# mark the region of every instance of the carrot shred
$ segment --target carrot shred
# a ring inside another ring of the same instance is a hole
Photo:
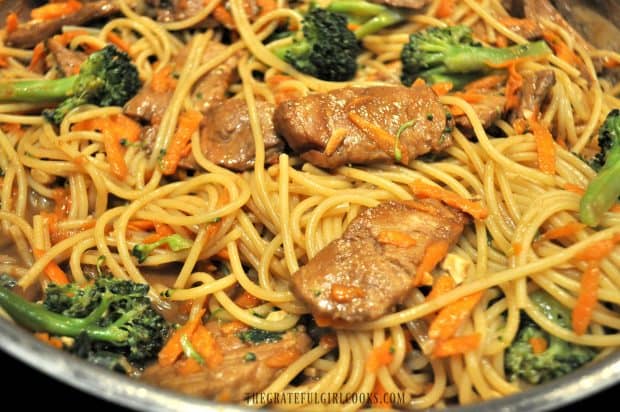
[[[561,38],[560,36],[553,32],[549,30],[545,30],[543,33],[543,37],[546,42],[552,47],[557,57],[571,65],[581,65],[581,60],[568,46]]]
[[[535,354],[540,354],[546,351],[547,347],[548,347],[548,343],[546,339],[542,337],[533,337],[528,340],[528,342],[532,348],[532,352]]]
[[[348,23],[347,25],[347,29],[351,31],[353,31],[357,30],[360,26],[359,24],[353,23]]]
[[[394,152],[397,141],[397,139],[389,133],[373,123],[363,118],[355,112],[349,112],[348,115],[350,121],[357,127],[364,132],[376,142],[380,149],[394,156]],[[401,161],[404,164],[408,164],[409,158],[407,147],[400,142],[398,143],[402,154]]]
[[[39,63],[43,61],[45,53],[45,48],[42,42],[38,42],[35,46],[33,50],[33,53],[31,61],[28,67],[28,70],[33,71],[34,71],[39,64]]]
[[[482,291],[466,296],[442,308],[431,324],[428,331],[429,337],[434,339],[445,340],[454,336],[464,321],[468,318],[475,307],[483,296],[483,292]]]
[[[60,339],[56,337],[50,337],[49,333],[45,332],[36,332],[35,334],[34,332],[34,337],[40,341],[53,347],[57,349],[62,349],[64,345]]]
[[[439,200],[446,204],[469,214],[475,218],[481,220],[485,219],[489,214],[488,209],[479,202],[463,198],[457,194],[439,187],[430,185],[418,180],[416,180],[409,185],[415,195],[420,198],[430,198]]]
[[[199,324],[191,336],[190,341],[195,349],[201,356],[204,360],[208,368],[213,369],[217,368],[223,361],[223,355],[221,349],[213,335],[206,327],[201,324]]]
[[[422,260],[418,266],[416,271],[416,275],[414,279],[414,285],[422,285],[424,277],[426,273],[430,273],[436,266],[446,255],[449,248],[448,242],[444,240],[438,240],[440,241],[433,242],[428,245],[424,253]]]
[[[607,257],[615,248],[616,244],[620,242],[620,235],[617,235],[609,239],[604,239],[596,242],[591,245],[576,255],[575,258],[577,260],[594,261],[599,261]]]
[[[227,249],[225,247],[215,254],[215,256],[221,259],[228,260],[230,260],[230,257]]]
[[[19,22],[17,14],[14,12],[12,12],[7,15],[5,23],[6,33],[6,34],[10,34],[16,30],[17,30],[18,26],[19,26]]]
[[[161,367],[171,366],[182,353],[183,349],[181,343],[181,338],[184,334],[190,337],[201,323],[202,318],[205,312],[205,309],[201,309],[195,317],[189,320],[182,326],[175,331],[160,351],[158,355],[158,362]]]
[[[540,238],[540,240],[553,240],[561,238],[568,237],[572,236],[584,229],[587,225],[577,222],[572,222],[565,225],[559,227],[551,229],[545,232]]]
[[[106,37],[106,40],[111,43],[115,45],[118,49],[128,54],[129,54],[130,50],[130,45],[126,42],[119,36],[113,32],[109,32]]]
[[[0,123],[0,130],[1,130],[6,133],[10,133],[18,136],[22,136],[24,133],[24,131],[21,124],[17,123]]]
[[[343,128],[339,128],[334,130],[329,139],[325,147],[324,152],[325,155],[330,156],[335,152],[342,143],[347,135],[347,130]]]
[[[385,390],[379,379],[376,379],[374,387],[371,394],[371,404],[374,408],[379,409],[392,409],[392,404],[389,400],[389,394]]]
[[[485,99],[485,95],[471,91],[467,91],[469,92],[456,92],[452,94],[453,96],[458,97],[469,103],[477,103],[481,102]]]
[[[181,376],[185,376],[193,374],[198,372],[202,370],[202,366],[195,359],[191,358],[187,358],[181,360],[177,362],[176,366],[176,370]]]
[[[270,12],[275,10],[277,7],[277,3],[273,0],[256,0],[256,4],[259,8],[260,9],[259,16],[262,16]]]
[[[129,230],[136,231],[144,231],[151,230],[155,228],[155,225],[153,221],[145,220],[130,220],[128,223],[127,227]]]
[[[160,69],[159,69],[153,73],[150,84],[149,85],[150,89],[157,93],[164,93],[175,88],[177,83],[175,79],[171,76],[172,72],[172,66],[166,66]]]
[[[179,162],[181,158],[181,153],[185,147],[190,141],[193,134],[197,129],[202,119],[202,113],[191,110],[182,113],[179,117],[177,129],[171,141],[161,162],[161,167],[163,175],[170,175],[175,173]]]
[[[439,4],[435,13],[436,17],[440,18],[440,19],[449,17],[453,14],[455,6],[455,0],[440,0]]]
[[[234,302],[241,308],[246,309],[252,308],[258,306],[262,301],[258,298],[246,291],[244,291],[241,295],[236,298]]]
[[[446,274],[442,274],[433,284],[432,288],[429,294],[426,296],[425,301],[429,301],[450,291],[454,289],[456,284],[452,276]]]
[[[513,243],[512,246],[512,251],[514,256],[518,256],[522,253],[523,249],[523,246],[519,243]]]
[[[348,323],[345,321],[338,319],[332,319],[331,317],[322,315],[314,314],[313,314],[316,324],[320,327],[339,327],[346,326]]]
[[[556,172],[556,153],[553,138],[548,128],[538,121],[538,115],[536,110],[529,119],[530,127],[535,138],[538,155],[538,166],[541,171],[547,174],[554,175]]]
[[[413,82],[411,87],[413,88],[414,87],[425,86],[426,84],[425,80],[422,78],[415,78],[417,79]]]
[[[48,263],[44,269],[45,275],[53,282],[60,285],[65,285],[69,283],[69,280],[67,276],[64,271],[60,268],[56,262],[52,260]],[[33,248],[33,254],[38,260],[45,254],[44,250]]]
[[[366,368],[369,373],[376,373],[381,367],[389,365],[393,359],[393,353],[394,351],[392,339],[388,337],[388,339],[378,346],[374,347],[370,353],[367,359],[366,364]]]
[[[453,89],[453,84],[450,82],[439,82],[432,85],[431,88],[435,93],[437,96],[441,96],[445,95]]]
[[[564,190],[575,193],[579,195],[583,195],[585,193],[585,189],[577,185],[569,183],[568,183],[563,186]]]
[[[38,20],[53,20],[76,12],[81,9],[82,5],[80,1],[74,0],[69,0],[65,2],[52,3],[33,9],[31,12],[31,18]]]
[[[349,302],[356,298],[362,298],[366,295],[363,289],[355,286],[350,285],[336,284],[331,285],[330,298],[339,303],[344,303]]]
[[[221,4],[213,10],[213,14],[214,19],[229,29],[234,29],[236,26],[233,18],[230,12]]]
[[[297,348],[288,348],[275,353],[265,360],[265,365],[271,368],[283,368],[288,366],[296,360],[302,355]]]
[[[87,35],[88,33],[87,31],[80,29],[76,29],[78,30],[73,30],[65,32],[61,34],[54,36],[54,39],[64,46],[66,46],[76,37],[82,35]]]
[[[516,64],[514,62],[508,66],[508,79],[506,85],[505,94],[506,98],[505,109],[506,111],[510,110],[515,109],[519,106],[519,102],[520,98],[519,92],[523,84],[523,78],[516,68]]]
[[[236,320],[231,321],[223,323],[220,325],[220,329],[224,334],[229,335],[235,334],[241,331],[248,329],[248,326],[240,321]]]
[[[620,67],[620,60],[606,56],[606,57],[603,58],[603,67],[609,69]]]
[[[597,296],[600,280],[600,270],[598,266],[598,261],[591,261],[581,277],[580,292],[576,303],[572,313],[572,328],[577,335],[584,335],[592,318],[592,314],[597,301]]]
[[[489,75],[473,81],[464,86],[463,91],[485,91],[493,89],[499,87],[506,79],[506,75]]]
[[[437,342],[432,353],[433,357],[440,358],[463,354],[474,350],[478,348],[480,344],[481,338],[480,334],[476,333],[471,335],[461,336]]]
[[[0,68],[4,68],[8,67],[9,63],[8,58],[5,56],[0,56]]]
[[[400,231],[396,230],[384,230],[379,233],[377,237],[377,242],[393,245],[399,247],[406,248],[414,247],[417,243],[416,239],[415,239],[405,232]]]

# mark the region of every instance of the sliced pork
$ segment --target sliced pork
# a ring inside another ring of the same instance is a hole
[[[523,73],[523,83],[520,92],[519,106],[510,114],[509,119],[512,122],[517,119],[529,119],[535,110],[542,110],[542,106],[555,83],[555,75],[552,69]]]

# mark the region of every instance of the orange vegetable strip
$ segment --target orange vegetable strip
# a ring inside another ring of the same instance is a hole
[[[553,32],[549,30],[545,30],[543,33],[543,37],[549,44],[553,49],[557,57],[561,59],[567,63],[571,65],[577,65],[581,64],[581,60],[568,46],[561,38],[560,36]]]
[[[455,5],[455,0],[440,0],[440,1],[435,14],[437,18],[446,18],[452,15],[454,11]]]
[[[572,328],[577,335],[584,335],[592,318],[592,314],[597,301],[597,296],[600,280],[600,270],[598,266],[598,261],[591,261],[581,278],[580,291],[576,304],[572,312]]]
[[[560,227],[551,229],[547,231],[541,236],[540,240],[552,240],[572,236],[584,229],[587,225],[577,222],[572,222],[567,224]]]
[[[493,89],[499,87],[506,79],[506,75],[489,75],[473,81],[464,86],[464,91],[484,91]]]
[[[393,155],[396,142],[396,138],[382,128],[363,118],[355,112],[349,112],[348,115],[350,121],[363,131],[376,142],[380,149]],[[407,148],[401,143],[398,144],[402,154],[401,162],[407,165],[409,157]]]
[[[161,223],[157,222],[154,222],[155,229],[156,233],[163,237],[165,237],[171,235],[175,233],[173,229],[169,226],[166,224]]]
[[[14,12],[12,12],[7,15],[5,23],[6,33],[6,34],[10,34],[16,30],[17,30],[18,26],[19,26],[19,22],[17,14]]]
[[[431,291],[426,297],[425,301],[429,301],[450,291],[455,288],[456,284],[452,276],[446,274],[442,274],[434,283],[432,287]]]
[[[177,83],[175,79],[171,75],[172,71],[172,67],[166,66],[154,72],[152,76],[151,81],[149,85],[150,89],[157,93],[164,93],[175,88]]]
[[[288,348],[275,353],[265,360],[265,365],[271,368],[283,368],[288,366],[296,360],[302,355],[297,348]]]
[[[463,198],[455,193],[439,187],[430,185],[418,180],[416,180],[409,185],[415,195],[420,198],[430,198],[439,200],[448,205],[456,208],[464,212],[469,214],[475,218],[481,220],[486,218],[489,214],[488,209],[479,202]]]
[[[48,263],[44,269],[45,274],[51,281],[60,285],[65,285],[69,283],[69,279],[65,273],[58,265],[54,260],[53,260]],[[45,253],[45,251],[40,249],[33,249],[33,255],[37,258],[35,259],[40,259]]]
[[[261,300],[253,295],[246,291],[244,291],[241,295],[236,298],[234,302],[239,306],[242,308],[247,309],[252,308],[259,305],[261,302]]]
[[[186,334],[190,339],[197,327],[201,324],[202,318],[205,312],[205,309],[201,309],[195,317],[189,320],[182,326],[175,331],[158,354],[158,362],[161,367],[171,366],[182,353],[183,349],[181,343],[181,337]]]
[[[65,2],[52,3],[36,8],[31,11],[31,18],[39,20],[53,20],[76,12],[81,9],[82,5],[79,1],[74,0],[70,0]]]
[[[127,226],[129,230],[138,231],[145,231],[154,229],[155,225],[153,221],[145,220],[130,220]]]
[[[540,123],[537,118],[537,113],[535,112],[530,119],[530,127],[535,138],[538,155],[538,163],[539,169],[545,173],[552,175],[556,173],[556,154],[553,137],[547,127]]]
[[[585,193],[585,189],[577,185],[569,183],[566,183],[563,188],[567,191],[569,191],[577,194],[582,195]]]
[[[374,408],[379,409],[392,409],[392,404],[389,400],[389,394],[386,392],[379,379],[377,377],[371,396],[371,404]]]
[[[506,84],[505,95],[506,97],[505,110],[510,110],[515,109],[519,106],[519,102],[520,98],[519,92],[523,84],[523,78],[516,68],[516,64],[514,63],[508,66],[508,70],[509,76]]]
[[[427,84],[426,83],[424,79],[420,78],[415,78],[417,79],[413,82],[411,87],[423,86]]]
[[[378,346],[374,347],[370,353],[367,359],[366,368],[369,373],[373,373],[377,372],[380,367],[389,365],[393,359],[393,351],[394,351],[392,339],[388,337],[388,339]]]
[[[337,150],[344,140],[347,134],[347,130],[343,128],[339,128],[334,130],[327,143],[324,150],[324,155],[330,156]]]
[[[50,337],[49,333],[45,332],[35,332],[34,335],[36,339],[57,349],[61,349],[63,348],[63,344],[61,340],[59,338],[55,337]]]
[[[432,353],[433,357],[440,358],[463,354],[474,350],[478,348],[480,344],[481,338],[480,334],[476,333],[471,335],[461,336],[450,339],[437,342]]]
[[[165,175],[170,175],[175,173],[179,162],[181,158],[181,153],[190,140],[193,134],[197,130],[202,118],[202,113],[195,111],[187,111],[182,113],[179,117],[177,129],[170,143],[162,160],[162,173]]]
[[[445,95],[453,89],[453,84],[449,82],[440,82],[432,85],[431,88],[437,95],[437,96],[441,96]]]
[[[541,337],[531,337],[528,342],[532,348],[532,352],[535,354],[540,354],[547,350],[548,344],[547,340]]]
[[[428,335],[434,339],[445,340],[454,336],[464,321],[468,318],[475,307],[483,296],[483,292],[482,291],[466,296],[444,307],[435,318],[430,325]]]
[[[130,49],[130,45],[126,42],[119,36],[113,32],[109,32],[106,37],[106,40],[111,43],[115,45],[118,49],[124,52],[129,54]]]
[[[262,16],[276,9],[277,7],[277,3],[273,0],[256,0],[256,4],[259,8],[260,9],[259,16]]]
[[[436,266],[446,255],[449,248],[448,242],[444,240],[439,240],[428,245],[424,253],[422,260],[418,266],[416,271],[416,275],[414,281],[414,285],[420,285],[424,277],[425,273],[430,273]]]
[[[88,32],[84,30],[78,29],[77,30],[73,30],[54,36],[54,40],[55,39],[64,46],[67,46],[75,37],[88,34]]]
[[[33,50],[33,55],[30,63],[28,67],[28,70],[32,71],[36,68],[40,61],[41,62],[44,58],[45,52],[45,48],[42,42],[38,42],[40,43],[37,43]]]
[[[188,358],[181,360],[177,363],[176,367],[176,371],[179,375],[184,376],[190,375],[198,372],[202,370],[202,366],[193,358]]]
[[[464,100],[469,103],[478,103],[484,100],[485,96],[483,94],[472,92],[474,91],[470,91],[468,92],[456,92],[452,94],[453,96],[458,97]]]
[[[596,242],[591,245],[576,255],[575,258],[577,260],[595,261],[599,261],[607,257],[614,249],[617,243],[620,242],[620,235],[616,235],[616,236],[610,239],[604,239]]]
[[[116,136],[108,126],[102,131],[104,147],[107,155],[107,159],[110,165],[113,174],[122,180],[126,177],[128,170],[125,161],[123,148],[117,135]]]
[[[213,14],[214,19],[229,29],[236,28],[234,20],[232,16],[221,3],[214,9]]]
[[[217,368],[223,361],[223,354],[212,333],[204,326],[199,324],[192,335],[190,340],[194,348],[201,356],[204,360],[207,366],[211,369]]]
[[[399,247],[407,248],[415,246],[417,242],[415,239],[408,234],[404,232],[395,230],[384,230],[379,233],[377,239],[380,243],[384,243],[393,245]]]

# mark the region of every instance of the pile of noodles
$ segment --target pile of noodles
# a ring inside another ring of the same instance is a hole
[[[596,77],[592,56],[620,57],[612,52],[586,50],[558,25],[542,20],[545,27],[556,32],[585,63],[591,83],[575,68],[554,56],[542,61],[520,63],[519,70],[553,69],[557,80],[542,114],[542,122],[555,132],[557,160],[555,176],[538,170],[535,138],[529,133],[519,134],[504,120],[496,123],[507,137],[495,138],[486,133],[471,106],[461,98],[445,96],[440,101],[464,110],[472,125],[478,142],[470,141],[456,128],[452,133],[455,143],[441,162],[412,161],[409,166],[342,167],[330,173],[282,153],[278,163],[265,169],[265,154],[255,101],[262,99],[274,103],[279,87],[296,96],[343,87],[343,83],[324,82],[302,74],[274,56],[263,42],[282,20],[297,25],[303,16],[278,1],[279,8],[250,23],[239,0],[230,0],[230,9],[240,36],[218,57],[203,64],[201,57],[211,41],[218,41],[216,32],[185,30],[209,15],[220,1],[211,1],[201,13],[181,22],[159,23],[139,15],[121,1],[123,15],[72,39],[71,45],[103,46],[108,32],[121,33],[144,82],[152,77],[156,64],[166,65],[182,46],[189,45],[189,54],[161,124],[151,155],[135,145],[125,149],[129,175],[121,181],[111,172],[99,132],[71,131],[72,123],[122,112],[120,107],[83,107],[68,114],[57,131],[38,114],[41,107],[33,104],[0,104],[0,124],[21,124],[21,128],[0,131],[0,167],[4,172],[0,189],[0,247],[14,249],[26,268],[13,270],[22,288],[45,283],[43,269],[51,260],[67,265],[75,282],[86,282],[83,266],[103,261],[113,276],[148,283],[143,274],[149,268],[176,261],[182,265],[167,299],[159,294],[170,287],[151,281],[151,299],[163,306],[163,300],[192,302],[191,317],[206,303],[210,313],[222,307],[233,317],[250,326],[271,331],[284,331],[294,326],[306,310],[289,290],[289,279],[302,265],[341,233],[360,211],[390,199],[413,199],[408,183],[416,179],[438,183],[466,198],[479,198],[490,210],[489,218],[470,224],[452,252],[472,263],[466,278],[457,288],[427,303],[416,288],[401,309],[374,321],[337,331],[337,352],[320,345],[305,353],[265,389],[265,393],[282,391],[370,393],[378,379],[387,393],[404,393],[410,408],[425,408],[457,403],[462,404],[505,396],[521,390],[504,375],[504,352],[516,336],[521,308],[545,330],[566,340],[600,348],[600,358],[620,347],[620,313],[612,309],[620,303],[620,255],[613,253],[602,262],[599,298],[589,333],[579,336],[552,323],[533,308],[527,293],[541,287],[570,309],[575,305],[584,266],[572,258],[593,243],[620,233],[620,213],[606,213],[598,230],[586,228],[562,245],[548,241],[534,243],[539,233],[577,221],[580,196],[573,188],[585,188],[595,173],[575,154],[590,154],[595,150],[598,127],[610,109],[620,106],[619,87]],[[217,166],[201,154],[198,132],[192,137],[192,153],[203,171],[179,181],[167,181],[158,170],[157,156],[170,142],[180,113],[193,107],[191,88],[205,74],[239,51],[243,54],[238,67],[240,81],[229,92],[247,101],[256,148],[255,170],[237,174]],[[358,76],[348,84],[365,85],[398,82],[400,50],[412,31],[449,24],[483,25],[490,43],[500,34],[519,44],[526,41],[500,24],[496,17],[507,15],[499,0],[465,0],[458,3],[449,23],[433,17],[440,1],[434,1],[425,14],[412,15],[402,27],[365,38]],[[418,349],[407,351],[408,326],[453,301],[481,290],[485,295],[461,330],[463,334],[480,333],[483,341],[477,351],[435,360]],[[148,234],[127,230],[130,220],[143,219],[167,224],[181,235],[195,239],[191,249],[179,252],[159,250],[138,267],[130,249]],[[67,215],[54,230],[73,234],[54,243],[51,239],[49,218],[27,213],[30,199],[55,199],[57,178],[66,179]],[[280,316],[258,317],[236,305],[225,292],[235,284],[278,310]],[[32,51],[0,46],[0,55],[15,57],[0,72],[2,78],[35,78],[19,61],[28,61]],[[371,374],[365,367],[369,352],[390,337],[394,349],[392,363]],[[196,263],[227,250],[232,273],[218,278]],[[300,373],[316,378],[297,388],[290,382]],[[324,405],[339,410],[359,409],[360,403]],[[284,73],[291,79],[276,84],[269,79]],[[46,251],[38,260],[31,256],[33,248]],[[110,204],[111,195],[120,200]]]

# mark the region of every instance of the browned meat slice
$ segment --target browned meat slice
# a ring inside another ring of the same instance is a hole
[[[421,9],[427,5],[432,1],[428,0],[370,0],[375,3],[383,4],[394,7],[398,7],[412,9]]]
[[[141,377],[146,381],[165,388],[182,392],[186,394],[208,398],[215,398],[221,401],[233,402],[242,400],[250,393],[259,392],[267,387],[285,368],[274,358],[284,352],[300,356],[309,350],[311,346],[311,340],[306,333],[294,330],[286,333],[278,341],[255,344],[245,343],[233,335],[226,336],[218,332],[214,331],[216,322],[209,322],[206,327],[215,337],[218,346],[222,351],[223,359],[221,363],[214,368],[203,367],[199,372],[183,375],[178,372],[178,363],[168,367],[163,367],[156,365],[147,368]]]
[[[99,18],[105,17],[118,12],[119,8],[115,1],[109,0],[102,0],[94,2],[85,2],[81,8],[74,13],[53,20],[29,23],[20,25],[16,30],[8,35],[6,39],[6,44],[10,46],[24,48],[34,47],[38,42],[43,41],[49,38],[60,31],[63,26],[70,25],[80,25]]]
[[[301,158],[319,167],[334,168],[347,164],[393,163],[395,161],[392,148],[381,148],[372,137],[372,131],[357,126],[349,119],[352,112],[395,137],[402,124],[412,122],[413,126],[405,129],[400,136],[400,142],[406,149],[411,159],[431,151],[439,152],[453,144],[449,134],[444,132],[450,125],[444,108],[433,91],[428,86],[418,85],[411,88],[386,86],[363,88],[344,88],[325,93],[312,94],[302,98],[283,102],[276,109],[274,120],[277,132],[284,137],[293,150],[301,155]],[[333,153],[325,153],[327,143],[335,133],[344,133],[344,138]]]
[[[390,201],[364,211],[349,225],[342,237],[334,240],[292,276],[292,290],[298,297],[309,305],[313,314],[351,322],[369,321],[382,316],[403,299],[413,287],[416,270],[428,246],[439,241],[446,241],[452,246],[460,237],[467,219],[462,213],[435,200],[426,200],[418,202],[402,203]],[[401,232],[414,240],[408,247],[382,242],[383,235],[392,231]]]
[[[553,70],[542,70],[534,72],[527,72],[523,74],[523,84],[520,90],[519,106],[510,115],[509,120],[512,122],[517,119],[529,119],[534,111],[541,108],[547,96],[555,83],[555,76]]]
[[[506,102],[506,97],[497,92],[487,94],[481,102],[471,104],[473,108],[480,120],[484,128],[486,129],[492,126],[494,122],[502,116]],[[468,117],[464,114],[456,116],[456,125],[466,134],[470,136],[473,132],[473,129]]]
[[[244,100],[240,99],[230,99],[225,102],[214,106],[206,112],[201,125],[201,148],[207,159],[223,167],[237,171],[242,171],[250,169],[254,166],[255,154],[254,140],[250,124],[248,108]],[[276,135],[273,123],[274,106],[269,103],[262,101],[257,101],[256,106],[263,134],[267,163],[274,163],[284,148],[282,140]]]
[[[13,0],[9,1],[5,0],[0,2],[0,29],[5,27],[6,20],[7,16],[11,13],[16,13],[19,21],[26,21],[30,19],[31,10],[41,5],[41,2],[36,0]]]
[[[147,4],[156,9],[155,11],[157,20],[163,22],[169,22],[187,19],[199,13],[205,6],[205,2],[202,0],[167,0],[163,1],[157,0],[147,0]]]
[[[193,95],[195,100],[199,101],[197,109],[204,113],[208,108],[217,103],[224,101],[228,88],[237,78],[237,66],[239,59],[238,55],[233,55],[208,73],[199,80],[194,87]],[[210,42],[202,59],[205,64],[227,49],[228,47],[218,42]]]
[[[529,40],[537,39],[542,37],[543,31],[540,25],[533,19],[520,19],[507,17],[505,18],[499,18],[500,22],[505,25],[508,29],[525,38]]]
[[[51,53],[60,71],[66,76],[71,76],[78,73],[81,65],[88,57],[85,53],[68,49],[54,37],[53,37],[46,42],[46,44],[48,49]]]
[[[172,97],[173,91],[166,91],[162,92],[153,90],[150,86],[150,84],[145,84],[136,95],[125,104],[124,109],[124,113],[134,118],[139,119],[154,124],[159,124],[167,107]]]

